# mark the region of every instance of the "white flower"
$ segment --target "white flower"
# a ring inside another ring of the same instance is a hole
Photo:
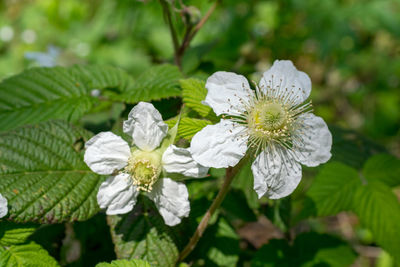
[[[206,85],[208,93],[204,102],[212,108],[217,115],[222,115],[222,120],[217,124],[207,126],[195,135],[192,140],[190,149],[194,159],[201,164],[208,167],[223,168],[236,165],[249,149],[257,156],[251,167],[254,178],[254,189],[260,198],[265,195],[272,199],[282,198],[292,193],[299,183],[302,175],[300,163],[307,166],[316,166],[329,160],[331,156],[332,135],[323,119],[312,114],[312,107],[310,102],[305,102],[311,92],[311,81],[307,74],[297,70],[291,61],[280,61],[276,60],[269,70],[264,73],[259,85],[255,91],[251,90],[248,81],[243,76],[228,72],[217,72],[208,78]]]
[[[7,208],[8,203],[7,199],[0,194],[0,218],[5,217],[8,212],[8,206]]]
[[[168,127],[163,121],[160,113],[149,103],[140,102],[133,108],[123,126],[124,132],[131,135],[135,146],[131,148],[122,138],[110,132],[103,132],[91,138],[85,145],[86,149],[84,160],[93,171],[99,174],[112,176],[101,184],[97,197],[100,208],[106,208],[107,215],[122,214],[132,211],[140,191],[146,193],[148,197],[154,201],[166,224],[172,226],[180,223],[182,217],[188,217],[190,209],[188,198],[188,192],[186,186],[169,178],[164,177],[165,173],[177,173],[193,177],[202,177],[206,176],[208,168],[202,166],[192,159],[189,149],[179,148],[171,144],[161,143],[165,137],[169,138]]]

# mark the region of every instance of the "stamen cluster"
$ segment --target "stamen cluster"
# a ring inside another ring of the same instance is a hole
[[[295,131],[304,127],[298,117],[302,114],[313,112],[311,101],[298,104],[294,91],[287,88],[280,90],[281,84],[275,85],[270,81],[266,88],[259,87],[255,84],[255,91],[242,85],[245,90],[249,92],[245,100],[239,99],[244,108],[242,112],[238,116],[234,116],[227,118],[233,121],[246,126],[246,131],[245,135],[248,135],[248,146],[254,150],[255,155],[269,146],[277,145],[290,149],[302,140],[294,140],[297,138],[293,134]],[[302,90],[300,87],[298,90]]]
[[[150,192],[155,182],[157,181],[161,171],[160,169],[160,165],[155,157],[147,157],[141,154],[136,153],[132,153],[131,157],[128,159],[128,163],[123,172],[130,174],[132,179],[132,183],[136,186],[137,191],[141,190],[146,192]]]

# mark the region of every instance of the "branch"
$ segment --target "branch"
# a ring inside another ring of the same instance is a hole
[[[182,251],[178,260],[182,261],[192,252],[206,229],[206,228],[211,217],[212,217],[216,210],[221,204],[230,188],[231,182],[232,184],[233,179],[247,160],[247,157],[245,157],[234,167],[230,167],[226,170],[225,181],[213,202],[207,211],[204,215],[195,232],[186,246]]]
[[[197,33],[203,26],[212,14],[216,8],[220,1],[221,0],[216,0],[212,6],[210,8],[205,15],[193,28],[191,27],[188,28],[185,34],[181,45],[179,48],[175,58],[176,60],[179,64],[179,66],[181,65],[181,61],[186,49],[189,47],[190,43]]]
[[[162,6],[165,18],[166,18],[168,24],[172,39],[174,48],[175,63],[180,67],[180,64],[178,64],[177,57],[179,49],[179,43],[177,34],[172,21],[172,18],[169,6],[167,5],[169,4],[164,1],[166,0],[160,0],[160,2]]]

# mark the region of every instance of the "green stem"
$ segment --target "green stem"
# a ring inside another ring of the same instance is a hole
[[[216,0],[212,6],[210,8],[205,15],[194,27],[190,26],[187,30],[184,36],[182,43],[176,52],[175,57],[176,62],[178,62],[180,67],[183,56],[187,48],[189,47],[190,43],[199,30],[200,30],[212,14],[216,8],[220,1],[221,0]]]
[[[223,201],[230,188],[230,186],[234,178],[239,171],[243,165],[247,161],[247,157],[245,157],[234,167],[229,167],[226,171],[225,180],[216,197],[211,205],[204,215],[196,230],[191,238],[189,242],[186,246],[182,251],[179,258],[180,261],[183,261],[194,249],[207,227],[210,219]]]
[[[166,0],[160,0],[160,2],[162,6],[165,18],[166,18],[167,22],[172,38],[174,48],[174,52],[175,64],[179,66],[177,67],[182,67],[179,65],[181,65],[179,61],[178,63],[178,57],[177,57],[179,49],[179,42],[177,34],[173,23],[172,18],[171,12],[167,2],[164,1]]]

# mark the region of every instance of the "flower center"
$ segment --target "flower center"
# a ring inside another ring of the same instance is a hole
[[[131,154],[131,156],[128,161],[128,165],[125,167],[125,172],[131,175],[133,181],[133,185],[137,186],[137,190],[142,190],[148,192],[150,192],[154,183],[156,182],[161,172],[161,161],[160,156],[156,153],[152,152],[148,152],[137,150]]]
[[[256,119],[254,119],[256,123],[258,128],[268,131],[273,131],[281,128],[286,122],[287,117],[285,109],[279,104],[277,103],[272,102],[270,103],[266,103],[262,105],[260,110],[256,110],[254,115]]]
[[[246,111],[246,123],[247,123],[251,142],[259,146],[265,147],[268,143],[273,141],[281,143],[287,141],[292,120],[289,109],[284,105],[273,99],[267,99],[258,99],[252,103],[254,104]]]

